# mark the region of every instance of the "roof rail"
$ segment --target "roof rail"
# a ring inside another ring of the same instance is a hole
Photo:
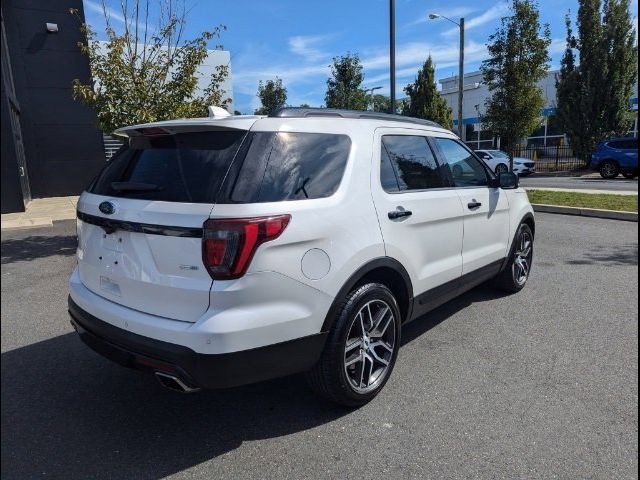
[[[325,108],[310,108],[286,107],[275,111],[269,115],[269,117],[288,118],[328,117],[336,117],[354,119],[365,119],[391,121],[404,122],[442,128],[438,123],[428,120],[394,114],[390,114],[377,112],[352,110]]]

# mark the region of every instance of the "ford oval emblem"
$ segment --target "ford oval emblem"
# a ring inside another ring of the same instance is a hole
[[[115,211],[115,206],[112,202],[108,201],[104,201],[99,204],[99,209],[102,213],[106,215],[110,215],[114,213]]]

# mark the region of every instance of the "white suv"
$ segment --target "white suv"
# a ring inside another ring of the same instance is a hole
[[[533,211],[514,174],[506,173],[497,178],[453,133],[425,120],[367,112],[286,108],[268,117],[244,116],[167,121],[124,128],[116,133],[127,137],[127,143],[78,200],[78,265],[70,279],[69,309],[74,327],[89,346],[120,364],[154,373],[164,386],[183,391],[234,386],[305,371],[314,390],[343,405],[361,405],[373,398],[389,378],[400,346],[401,326],[485,280],[495,279],[498,286],[513,292],[523,289],[530,272],[535,228]]]

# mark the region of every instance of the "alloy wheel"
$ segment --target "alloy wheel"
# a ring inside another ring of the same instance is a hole
[[[604,177],[613,177],[617,175],[616,166],[611,162],[606,162],[602,165],[601,170],[601,172]]]
[[[364,305],[355,316],[348,333],[344,351],[344,369],[348,380],[352,388],[359,393],[367,393],[375,389],[384,379],[388,373],[396,345],[396,318],[391,307],[383,300],[371,300]]]
[[[533,253],[533,240],[531,234],[524,230],[518,237],[516,250],[514,254],[514,259],[512,268],[513,278],[517,285],[521,286],[525,284],[530,274],[531,264]]]

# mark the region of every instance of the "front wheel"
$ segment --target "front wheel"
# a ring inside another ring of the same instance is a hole
[[[606,160],[600,165],[599,172],[602,178],[607,179],[613,179],[617,177],[619,173],[619,168],[616,162],[610,160]]]
[[[527,224],[523,223],[519,227],[516,233],[508,262],[504,269],[496,279],[496,285],[503,290],[510,292],[517,292],[523,289],[529,277],[531,270],[533,258],[533,246],[534,238],[532,230]]]
[[[372,399],[382,390],[394,367],[400,343],[400,326],[401,318],[397,303],[391,291],[384,284],[370,283],[359,287],[349,293],[342,303],[337,313],[337,317],[331,329],[322,355],[318,363],[307,375],[310,386],[320,395],[339,404],[352,407],[364,405]]]
[[[506,165],[502,163],[501,163],[496,166],[495,171],[496,175],[499,175],[503,173],[507,173],[509,171],[509,167]]]

